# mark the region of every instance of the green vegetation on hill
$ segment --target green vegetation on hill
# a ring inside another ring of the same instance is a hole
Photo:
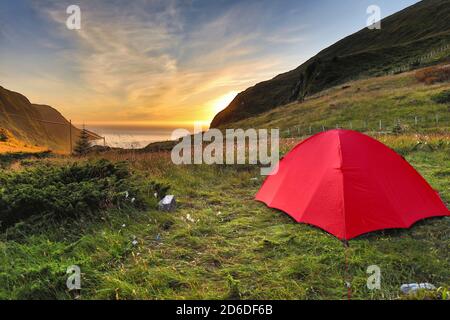
[[[450,53],[450,0],[424,0],[383,20],[381,30],[370,30],[366,28],[340,41],[319,53],[296,69],[286,73],[279,75],[271,80],[260,83],[239,94],[226,109],[217,114],[211,124],[212,127],[223,127],[240,120],[250,118],[256,115],[288,103],[299,101],[323,90],[355,79],[383,75],[405,69],[415,68],[448,60]]]

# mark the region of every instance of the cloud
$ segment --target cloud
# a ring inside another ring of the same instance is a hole
[[[78,32],[65,29],[66,3],[38,0],[34,6],[56,26],[58,35],[73,44],[68,48],[58,50],[60,54],[76,74],[71,80],[78,81],[70,86],[78,86],[76,98],[65,103],[76,103],[78,116],[96,120],[151,121],[209,120],[214,114],[209,102],[231,91],[242,90],[255,83],[273,76],[282,71],[286,71],[286,62],[266,48],[267,43],[283,45],[295,43],[302,40],[296,30],[276,29],[268,31],[259,23],[253,22],[267,14],[257,2],[250,4],[237,4],[226,8],[214,16],[199,22],[187,15],[194,4],[190,1],[160,0],[136,0],[125,3],[117,0],[107,1],[93,0],[80,2],[82,14],[82,28]]]

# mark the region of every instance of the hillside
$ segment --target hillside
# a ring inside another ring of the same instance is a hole
[[[285,104],[297,101],[302,101],[307,97],[331,87],[356,79],[374,76],[381,76],[448,60],[450,53],[450,0],[425,0],[416,4],[382,20],[382,30],[370,30],[366,28],[342,40],[320,52],[315,56],[294,70],[277,76],[271,80],[260,83],[242,92],[232,101],[228,107],[215,116],[210,127],[222,127],[227,124],[259,114]]]
[[[33,104],[24,96],[16,92],[10,91],[0,86],[0,128],[7,130],[11,136],[15,141],[16,151],[23,151],[21,145],[26,147],[27,152],[29,148],[41,150],[43,148],[48,148],[55,151],[62,152],[67,152],[69,148],[70,123],[55,109],[49,106]],[[72,138],[73,144],[78,138],[80,130],[72,125]],[[93,133],[92,132],[92,138],[100,138]]]
[[[312,96],[302,102],[294,102],[252,117],[232,123],[232,127],[239,128],[280,128],[282,136],[301,136],[319,132],[325,129],[330,129],[338,127],[369,132],[377,131],[392,132],[397,125],[405,132],[439,132],[448,134],[450,127],[450,101],[448,97],[450,90],[450,81],[445,81],[428,84],[421,82],[417,76],[429,70],[439,70],[450,73],[450,65],[447,65],[407,72],[400,74],[353,81],[326,90]],[[445,101],[438,100],[440,96],[447,97]]]

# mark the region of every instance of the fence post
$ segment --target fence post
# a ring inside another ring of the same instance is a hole
[[[73,150],[72,141],[72,122],[73,121],[69,120],[69,144],[70,150],[69,154],[72,154]]]
[[[312,134],[312,126],[309,126],[309,133]]]
[[[382,131],[382,120],[379,120],[379,130]]]

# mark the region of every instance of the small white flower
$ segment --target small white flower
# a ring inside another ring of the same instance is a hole
[[[124,224],[122,224],[122,228],[125,228],[127,226]]]
[[[134,197],[131,199],[131,203],[134,203],[136,199]]]
[[[137,240],[133,240],[132,243],[132,245],[136,246],[138,243],[138,241]]]

